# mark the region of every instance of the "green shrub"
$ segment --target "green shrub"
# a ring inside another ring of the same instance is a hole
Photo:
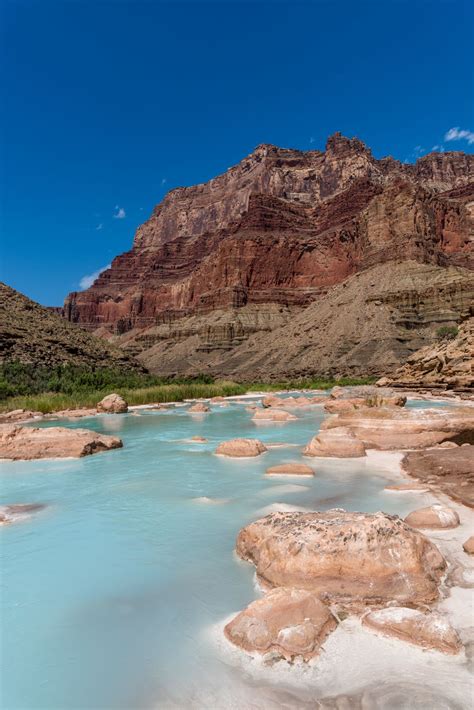
[[[436,332],[438,339],[454,339],[458,334],[458,326],[441,326]]]

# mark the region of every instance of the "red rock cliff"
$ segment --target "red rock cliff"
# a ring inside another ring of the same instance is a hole
[[[393,259],[409,259],[424,263],[473,267],[474,177],[474,156],[458,152],[429,154],[410,166],[388,158],[376,160],[363,142],[336,134],[328,139],[325,152],[282,149],[271,145],[262,145],[236,166],[205,184],[172,190],[137,231],[131,251],[119,256],[87,291],[69,294],[64,304],[64,317],[91,329],[104,326],[113,333],[158,323],[178,316],[255,302],[305,305],[353,273]]]

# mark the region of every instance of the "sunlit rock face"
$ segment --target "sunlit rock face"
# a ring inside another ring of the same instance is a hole
[[[0,458],[15,460],[27,460],[47,458],[78,458],[122,447],[122,440],[116,437],[102,434],[84,429],[70,429],[63,427],[37,428],[26,427],[5,424],[0,426]]]
[[[271,591],[262,598],[253,602],[226,625],[224,632],[227,638],[235,645],[244,650],[262,654],[273,652],[286,659],[298,657],[308,660],[319,653],[321,645],[329,634],[338,625],[328,607],[313,594],[305,590],[280,588]]]
[[[390,607],[382,610],[373,611],[363,617],[363,623],[370,628],[388,636],[393,636],[416,645],[448,653],[455,654],[459,652],[462,646],[459,636],[449,623],[446,618],[437,613],[424,613],[418,610],[402,607]]]
[[[438,584],[446,564],[437,547],[418,531],[411,528],[396,516],[384,514],[350,513],[338,509],[315,513],[273,513],[243,528],[238,535],[236,549],[240,557],[255,564],[257,575],[264,588],[293,587],[312,591],[322,599],[357,605],[393,602],[416,605],[433,602],[438,596]]]
[[[208,312],[218,308],[238,309],[250,303],[304,306],[347,277],[369,267],[392,260],[412,260],[425,263],[469,267],[472,263],[472,245],[469,238],[472,214],[474,157],[460,153],[432,154],[406,166],[392,159],[376,160],[363,142],[336,134],[329,138],[324,152],[291,150],[262,144],[237,165],[205,184],[171,190],[146,222],[138,228],[131,251],[117,257],[88,290],[69,294],[64,304],[64,317],[92,329],[104,326],[109,332],[122,333],[199,312]],[[245,323],[234,322],[226,324],[217,339],[235,345],[245,334]]]
[[[429,409],[419,410],[396,407],[365,407],[360,409],[340,412],[325,420],[321,427],[321,432],[334,431],[341,427],[348,429],[367,447],[384,450],[397,449],[421,449],[454,439],[474,436],[474,408],[464,407],[445,409]]]

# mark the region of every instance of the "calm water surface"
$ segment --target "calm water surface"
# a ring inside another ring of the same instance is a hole
[[[253,567],[237,561],[233,554],[236,535],[242,526],[266,513],[265,507],[278,502],[322,511],[334,507],[367,511],[382,510],[404,514],[414,506],[410,495],[391,495],[382,491],[391,474],[367,460],[337,461],[304,459],[318,470],[313,480],[264,477],[268,465],[301,459],[301,447],[317,432],[323,417],[321,408],[298,414],[298,421],[285,424],[254,424],[244,405],[233,402],[228,408],[214,407],[211,415],[191,416],[182,407],[166,411],[96,417],[65,425],[88,428],[122,437],[125,448],[77,460],[2,463],[1,480],[2,503],[46,503],[49,509],[26,521],[1,530],[2,608],[2,707],[6,710],[192,707],[197,694],[212,693],[223,684],[245,685],[251,681],[221,659],[206,630],[255,598]],[[212,454],[219,441],[239,436],[259,438],[265,442],[292,442],[296,448],[274,448],[255,460],[228,460]],[[185,441],[196,434],[209,438],[205,445]],[[208,504],[192,500],[203,496],[224,501],[220,504]]]

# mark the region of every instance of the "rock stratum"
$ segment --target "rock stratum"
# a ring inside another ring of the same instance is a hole
[[[115,258],[89,290],[69,294],[62,309],[66,319],[121,344],[152,370],[169,375],[202,372],[242,378],[369,373],[385,374],[421,347],[433,342],[437,326],[461,322],[472,313],[473,294],[474,156],[459,152],[431,153],[410,166],[388,157],[377,161],[363,142],[336,134],[328,139],[326,151],[297,151],[262,144],[245,159],[208,183],[172,190],[136,233],[132,250]]]

